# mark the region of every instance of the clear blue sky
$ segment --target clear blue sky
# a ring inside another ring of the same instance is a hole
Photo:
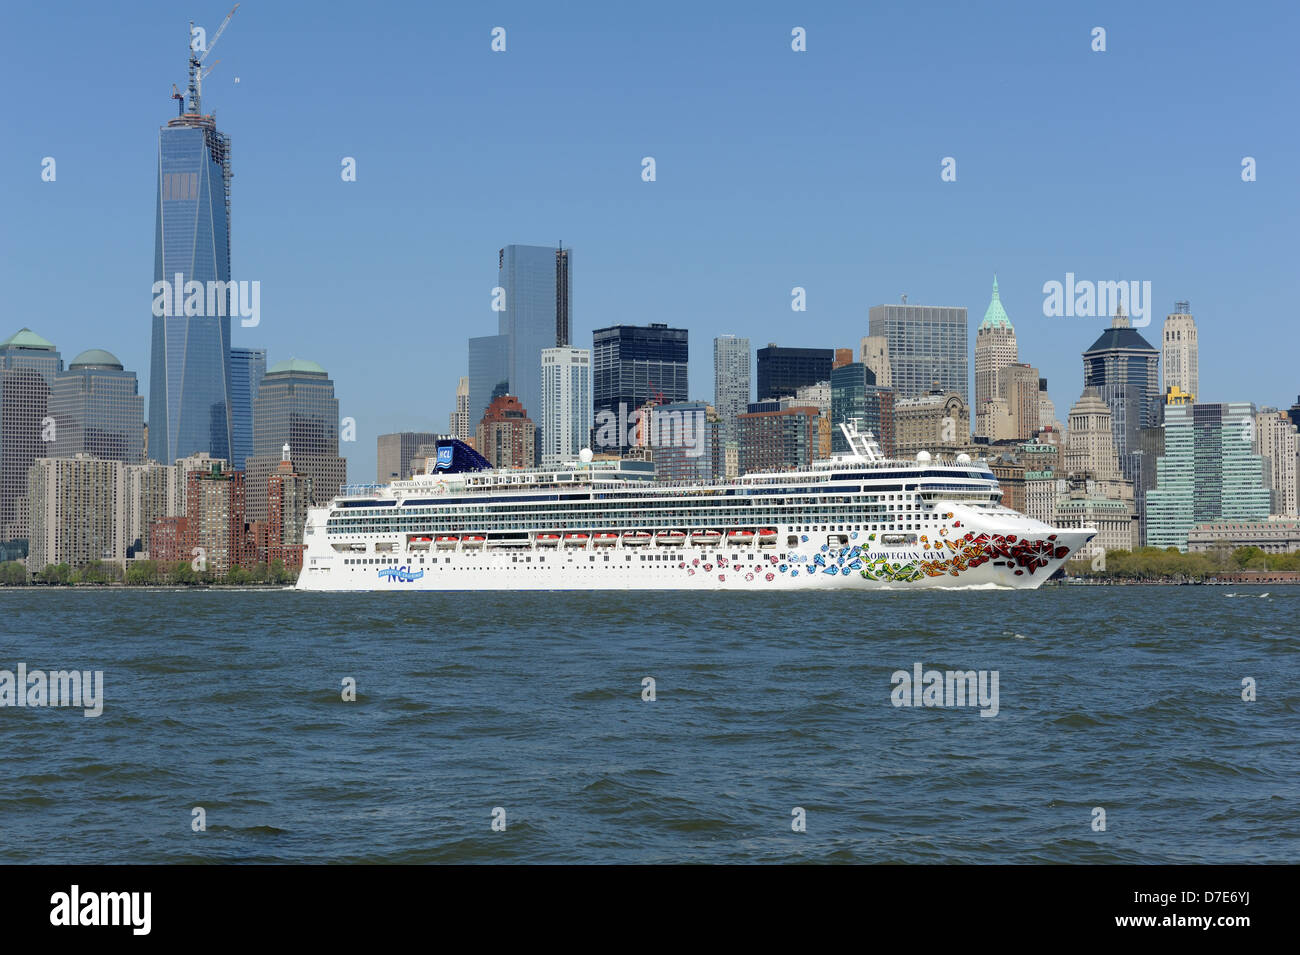
[[[995,270],[1026,361],[1041,368],[1062,418],[1081,390],[1081,357],[1105,320],[1043,317],[1043,282],[1078,278],[1151,280],[1157,319],[1144,333],[1156,345],[1160,321],[1177,299],[1189,299],[1200,328],[1202,398],[1288,406],[1296,397],[1300,135],[1296,130],[1298,9],[1291,3],[503,4],[279,2],[244,0],[216,51],[203,102],[233,140],[233,277],[262,282],[262,325],[234,330],[234,343],[321,362],[335,379],[342,415],[357,419],[357,444],[343,446],[352,479],[373,477],[376,434],[401,429],[445,430],[470,336],[496,331],[490,300],[500,245],[565,243],[574,249],[574,342],[589,345],[593,327],[660,320],[691,329],[692,396],[712,398],[711,338],[726,332],[793,346],[857,346],[871,305],[896,301],[969,307],[973,340]],[[6,8],[0,115],[0,334],[28,325],[72,356],[89,346],[111,349],[148,384],[157,128],[176,112],[169,87],[183,84],[188,18],[215,32],[229,0],[23,4]],[[806,27],[808,52],[790,51],[791,27]],[[1258,182],[1241,182],[1242,156],[1257,158]],[[807,288],[808,312],[791,312],[790,289]],[[358,182],[340,180],[341,157],[356,157]],[[957,158],[957,182],[940,182],[942,157]],[[56,157],[57,182],[40,181],[43,156]],[[1091,51],[1092,27],[1107,29],[1107,53]],[[640,160],[656,157],[658,181],[642,182]],[[507,28],[507,52],[490,51],[494,26]]]

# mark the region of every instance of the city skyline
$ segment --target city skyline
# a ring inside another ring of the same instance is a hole
[[[1109,320],[1044,317],[1042,284],[1066,278],[1152,281],[1150,342],[1177,301],[1190,301],[1201,336],[1202,399],[1289,407],[1298,391],[1284,351],[1262,345],[1282,334],[1297,280],[1286,255],[1298,208],[1281,172],[1297,133],[1270,118],[1284,105],[1281,38],[1248,34],[1246,24],[1209,22],[1190,7],[1185,22],[1105,4],[1083,19],[1064,11],[1019,10],[1005,20],[959,9],[924,25],[940,74],[924,78],[893,45],[875,45],[865,65],[855,45],[882,33],[911,37],[919,27],[900,11],[807,16],[766,7],[734,24],[721,13],[666,18],[651,32],[629,30],[618,14],[548,18],[524,7],[504,8],[491,23],[468,11],[408,11],[412,36],[446,49],[435,70],[476,91],[436,98],[436,126],[457,132],[452,149],[430,151],[433,129],[391,128],[386,119],[411,107],[400,57],[332,22],[319,30],[320,53],[374,66],[373,75],[320,76],[316,95],[286,118],[279,90],[291,81],[277,53],[297,25],[289,12],[246,3],[221,43],[221,64],[204,85],[204,103],[233,142],[233,278],[264,282],[262,324],[232,329],[233,345],[320,361],[337,379],[341,414],[357,421],[357,440],[340,446],[356,474],[373,472],[376,435],[402,430],[442,431],[467,363],[467,337],[496,332],[489,254],[509,242],[578,247],[582,304],[569,339],[587,348],[592,328],[664,321],[704,343],[727,332],[791,347],[853,346],[866,332],[869,307],[900,302],[966,307],[971,341],[995,271],[1024,356],[1049,380],[1058,408],[1077,400],[1078,354]],[[141,327],[154,225],[140,208],[156,199],[156,129],[175,114],[168,87],[184,73],[177,13],[157,3],[128,27],[86,5],[87,30],[67,35],[65,19],[32,8],[17,15],[28,42],[0,67],[7,80],[37,69],[49,81],[6,111],[7,143],[0,171],[12,185],[0,269],[14,309],[6,333],[26,325],[72,355],[80,346],[110,349],[150,393],[148,334]],[[71,63],[93,43],[111,42],[122,56],[102,81],[99,109],[69,129],[45,120],[74,96]],[[595,68],[615,81],[569,100],[571,123],[545,130],[541,104]],[[682,76],[648,83],[638,69],[661,56],[664,41],[680,51]],[[440,385],[395,404],[369,383],[397,377]],[[1169,55],[1203,55],[1210,69],[1172,81],[1156,65]],[[1074,124],[1091,114],[1132,130],[1119,150],[1108,135],[1079,135]],[[712,370],[697,346],[688,397],[712,395]],[[708,107],[697,118],[673,109],[681,91],[665,84],[698,87]],[[868,96],[869,122],[823,125],[818,121]],[[510,96],[537,113],[503,127],[488,115]],[[917,125],[915,141],[880,150],[873,131]],[[406,346],[395,351],[367,331],[391,321],[403,328]],[[620,84],[642,86],[630,115],[610,114]],[[89,312],[50,306],[49,283],[57,267],[61,301],[101,302]],[[492,54],[489,32],[499,19],[510,33],[506,53]],[[1105,54],[1088,48],[1094,19],[1110,31]],[[791,26],[808,29],[808,52],[790,51]],[[1242,157],[1259,159],[1259,181],[1241,181]],[[129,147],[108,157],[91,144],[107,136]],[[957,157],[957,181],[940,181],[942,157]],[[790,311],[792,288],[807,290],[807,312]],[[211,33],[225,8],[195,10]],[[641,159],[656,157],[657,181],[641,180]],[[558,50],[566,54],[546,77],[535,67]],[[356,159],[357,182],[339,178],[344,157]],[[42,156],[57,161],[57,179],[41,181]],[[990,114],[1038,118],[982,127]],[[986,49],[996,42],[1004,58],[989,70]],[[878,84],[893,69],[915,83]],[[734,71],[747,76],[744,88],[720,82]],[[452,229],[428,228],[431,211]],[[787,109],[794,125],[770,117]]]

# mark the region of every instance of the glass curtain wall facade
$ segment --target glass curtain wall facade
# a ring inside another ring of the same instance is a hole
[[[795,396],[799,388],[829,380],[834,360],[834,348],[788,348],[770,344],[757,351],[757,401],[762,402],[772,399]]]
[[[232,416],[233,468],[243,471],[247,457],[253,456],[253,403],[256,398],[259,385],[266,372],[266,349],[236,347],[231,349]]]
[[[173,284],[172,299],[176,298],[175,283],[200,283],[202,303],[197,314],[155,315],[152,320],[150,396],[150,458],[165,463],[199,452],[229,459],[231,452],[230,299],[206,283],[229,283],[231,275],[230,240],[230,139],[217,130],[211,116],[186,115],[170,121],[159,133],[154,280]],[[224,315],[210,314],[209,302],[224,302]]]
[[[688,401],[688,330],[668,327],[660,322],[645,326],[618,325],[595,330],[593,334],[593,407],[598,432],[604,415],[612,415],[616,421],[628,418],[649,401],[665,404]],[[618,445],[619,449],[628,447],[626,428],[618,427]]]

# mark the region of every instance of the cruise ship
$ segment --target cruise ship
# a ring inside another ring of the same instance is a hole
[[[963,454],[941,460],[922,450],[915,460],[892,460],[883,456],[870,433],[840,425],[849,450],[799,471],[746,474],[733,480],[702,483],[656,481],[652,461],[593,459],[588,449],[570,466],[496,471],[472,447],[453,439],[441,442],[426,472],[393,484],[345,487],[329,506],[309,510],[305,526],[303,566],[296,588],[309,591],[646,590],[755,590],[965,588],[1036,589],[1096,534],[1092,528],[1055,528],[1002,505],[1002,491],[987,464]]]

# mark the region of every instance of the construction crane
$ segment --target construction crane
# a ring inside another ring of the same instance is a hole
[[[172,93],[171,98],[177,101],[178,109],[178,116],[182,115],[184,111],[184,95],[179,92],[177,85],[173,83],[172,86]]]
[[[224,32],[240,4],[236,3],[227,15],[206,47],[201,53],[193,49],[191,40],[191,51],[189,59],[189,83],[187,92],[189,97],[189,112],[193,114],[201,114],[201,93],[202,81],[220,61],[216,61],[205,71],[201,68]],[[193,23],[191,22],[191,38],[193,37]]]

